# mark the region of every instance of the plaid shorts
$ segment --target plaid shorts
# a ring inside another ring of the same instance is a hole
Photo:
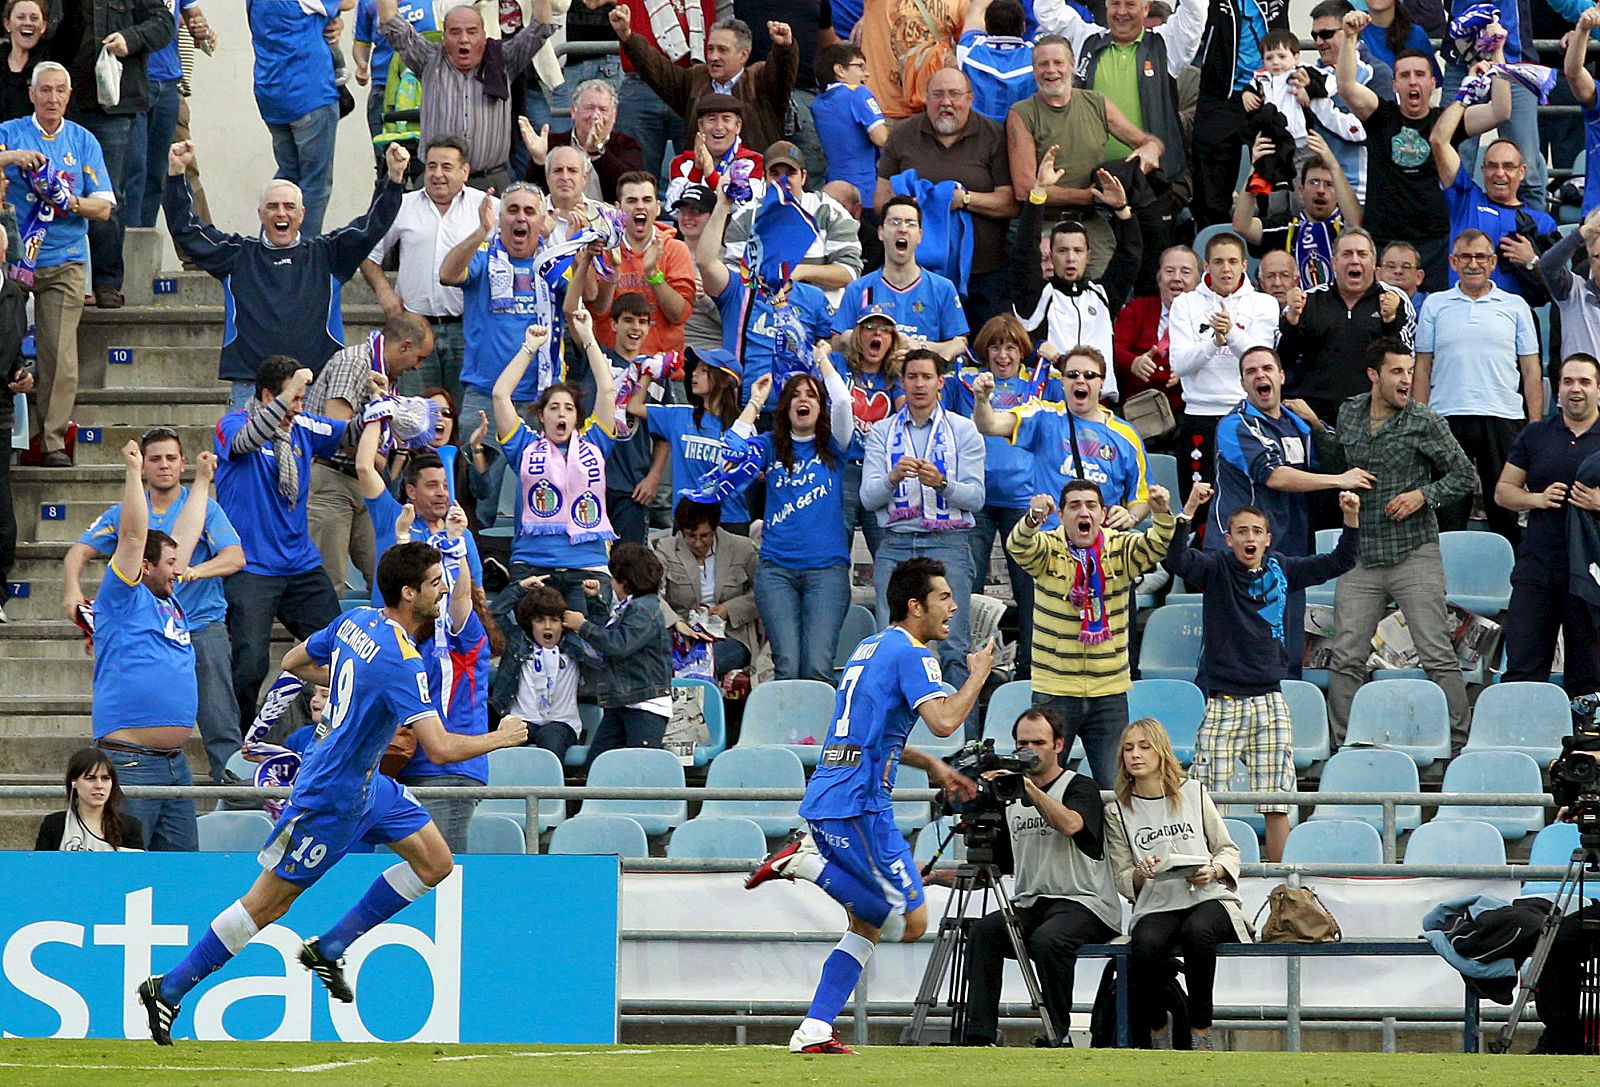
[[[1290,712],[1281,693],[1245,697],[1220,695],[1209,698],[1196,740],[1196,755],[1190,771],[1212,793],[1230,789],[1235,766],[1242,759],[1247,766],[1250,791],[1293,791],[1296,784],[1293,759],[1293,732]],[[1256,810],[1263,813],[1287,813],[1288,805],[1261,804]]]

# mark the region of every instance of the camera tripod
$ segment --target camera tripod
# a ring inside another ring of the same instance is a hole
[[[1039,1017],[1050,1045],[1060,1041],[1047,1008],[1010,898],[1002,884],[999,868],[993,863],[965,863],[956,870],[952,892],[939,923],[935,942],[918,991],[906,1040],[915,1045],[934,1044],[925,1037],[927,1017],[938,1009],[941,991],[945,990],[951,1018],[948,1044],[960,1044],[965,1032],[968,983],[966,972],[966,950],[968,934],[973,923],[987,912],[991,892],[994,896],[1029,994],[1031,1009]],[[976,895],[979,907],[976,917],[968,914],[969,904]]]
[[[1566,871],[1543,921],[1535,948],[1521,976],[1517,994],[1507,1020],[1495,1038],[1487,1044],[1489,1052],[1499,1054],[1509,1052],[1515,1031],[1529,998],[1536,989],[1570,904],[1575,900],[1581,905],[1584,901],[1585,871],[1600,873],[1600,848],[1586,843],[1573,853]],[[1592,1024],[1600,1019],[1600,983],[1593,958],[1585,954],[1586,967],[1579,988],[1579,1020]],[[1583,931],[1600,934],[1600,921],[1582,919],[1579,923]],[[1600,949],[1600,940],[1591,935],[1589,951]],[[1585,1033],[1588,1046],[1594,1045],[1590,1027]]]

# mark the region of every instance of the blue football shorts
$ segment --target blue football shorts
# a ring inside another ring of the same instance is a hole
[[[815,843],[824,860],[846,869],[864,885],[880,893],[870,902],[843,903],[856,917],[879,926],[892,913],[908,914],[925,904],[925,893],[910,844],[896,826],[892,811],[884,810],[846,819],[812,819],[809,825]]]
[[[428,812],[406,787],[381,774],[372,777],[370,807],[358,817],[347,818],[316,810],[298,808],[291,796],[258,857],[260,864],[280,878],[301,887],[310,887],[345,854],[362,851],[361,843],[386,844],[406,838],[431,822]]]

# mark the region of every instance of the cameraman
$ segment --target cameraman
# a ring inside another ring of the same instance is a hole
[[[1004,871],[1010,858],[1015,877],[1014,907],[1028,953],[1037,971],[1044,1002],[1059,1037],[1047,1040],[1052,1046],[1068,1035],[1077,952],[1084,943],[1108,942],[1120,933],[1121,909],[1103,847],[1104,806],[1094,780],[1059,766],[1065,745],[1062,723],[1050,710],[1036,707],[1026,710],[1012,726],[1018,751],[1036,754],[1037,760],[1024,776],[1024,797],[1005,806],[1009,850],[1001,849],[997,858]],[[973,923],[968,939],[966,971],[969,983],[964,1045],[991,1045],[996,1042],[1003,958],[1015,957],[1001,913],[996,910]],[[983,776],[991,779],[1004,771],[993,771]]]

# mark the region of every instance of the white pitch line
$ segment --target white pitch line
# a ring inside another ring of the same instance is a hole
[[[434,1059],[434,1063],[472,1061],[487,1059],[520,1058],[583,1057],[618,1055],[646,1055],[659,1052],[653,1049],[610,1049],[595,1051],[557,1051],[478,1054],[438,1057]]]
[[[375,1062],[377,1058],[362,1059],[300,1066],[267,1068],[236,1066],[139,1065],[105,1064],[83,1064],[0,1061],[0,1067],[23,1068],[45,1068],[63,1070],[129,1071],[147,1071],[181,1073],[188,1072],[219,1072],[272,1074],[277,1073],[301,1074],[326,1072]]]

